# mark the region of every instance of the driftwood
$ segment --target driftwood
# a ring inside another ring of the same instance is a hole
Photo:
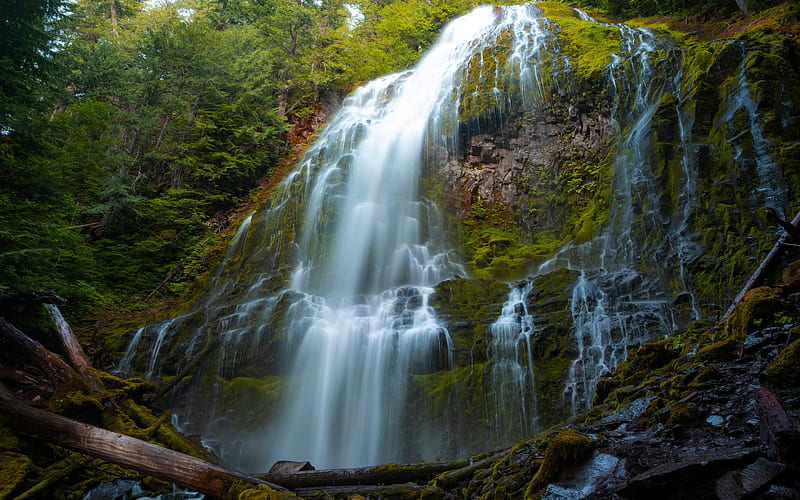
[[[212,498],[225,499],[235,487],[265,485],[283,493],[277,498],[296,498],[282,488],[267,481],[243,474],[230,468],[222,467],[188,455],[137,439],[86,424],[15,401],[0,401],[0,417],[9,428],[27,435],[81,452],[202,493]]]
[[[88,371],[91,365],[83,349],[77,339],[68,323],[66,322],[57,306],[53,304],[45,304],[45,308],[49,313],[55,324],[59,340],[62,348],[67,358],[72,366],[85,377],[89,377]]]
[[[469,460],[454,460],[454,461],[411,464],[391,464],[359,468],[343,469],[314,470],[289,473],[278,473],[256,474],[255,477],[293,489],[300,488],[314,488],[328,486],[372,485],[427,482],[441,473],[470,466]]]
[[[46,349],[43,345],[29,337],[6,320],[0,318],[0,333],[5,340],[10,341],[10,348],[19,352],[21,356],[47,376],[54,385],[75,384],[79,387],[85,384],[86,380],[60,356]]]
[[[751,289],[771,271],[778,257],[784,249],[786,244],[794,240],[788,231],[783,234],[775,244],[771,250],[745,284],[740,292],[734,299],[731,305],[724,315],[722,319],[726,319],[731,314],[734,309],[742,300],[747,292]],[[800,213],[799,211],[791,222],[791,226],[797,228],[800,224]]]

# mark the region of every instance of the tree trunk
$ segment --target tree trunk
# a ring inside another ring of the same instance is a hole
[[[276,490],[277,498],[297,498],[280,487],[260,479],[248,476],[234,470],[218,466],[197,458],[137,439],[86,424],[15,401],[0,401],[0,418],[13,430],[93,456],[190,489],[216,499],[225,499],[234,488],[251,487],[266,485]]]
[[[445,472],[470,466],[469,460],[453,460],[455,461],[399,465],[395,464],[382,465],[360,468],[301,471],[292,473],[271,473],[254,475],[255,477],[293,489],[300,488],[311,488],[325,486],[364,485],[395,484],[413,482],[426,482],[438,475]]]
[[[32,339],[4,319],[0,319],[0,334],[11,342],[11,348],[19,350],[22,357],[32,364],[47,376],[51,383],[57,386],[73,383],[78,387],[85,386],[85,381],[82,376],[71,367],[64,359],[45,348],[42,344]]]
[[[52,304],[45,304],[45,307],[56,325],[56,328],[61,345],[71,365],[86,378],[90,378],[88,371],[91,366],[85,353],[69,325],[63,317],[58,307]]]
[[[775,244],[771,250],[745,284],[740,292],[734,299],[731,305],[722,318],[724,320],[731,314],[733,310],[741,301],[746,293],[755,286],[755,284],[764,278],[774,265],[777,258],[784,249],[784,245],[792,238],[788,232],[784,233]],[[800,224],[800,211],[795,216],[791,223],[795,228]]]
[[[116,7],[116,0],[110,0],[110,19],[112,28],[112,32],[115,37],[119,37],[118,24],[118,17]]]

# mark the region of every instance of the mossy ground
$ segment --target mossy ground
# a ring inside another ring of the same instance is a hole
[[[8,427],[0,426],[0,468],[6,469],[0,482],[0,498],[29,498],[70,499],[81,498],[87,491],[101,483],[115,481],[121,477],[141,481],[144,489],[154,494],[171,492],[171,485],[152,478],[146,478],[134,471],[62,448],[14,434]],[[59,391],[45,404],[49,410],[103,428],[163,446],[167,448],[207,460],[214,460],[199,441],[188,438],[171,426],[169,412],[156,413],[143,403],[143,398],[152,394],[154,387],[139,380],[125,380],[100,371],[92,371],[101,385],[99,389],[64,389]]]

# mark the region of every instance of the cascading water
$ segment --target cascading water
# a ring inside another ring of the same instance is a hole
[[[753,171],[757,180],[757,184],[752,192],[752,204],[772,207],[780,216],[785,218],[784,210],[787,200],[787,189],[783,183],[781,168],[772,158],[769,154],[770,141],[765,138],[757,108],[757,104],[751,96],[746,74],[747,52],[742,46],[741,62],[733,91],[728,96],[727,108],[720,118],[721,122],[729,124],[731,134],[735,132],[734,126],[736,113],[743,113],[748,128],[728,139],[728,143],[732,144],[734,149],[734,160],[742,172]],[[747,136],[750,140],[753,151],[752,157],[746,154],[741,144],[742,136]]]
[[[309,458],[323,466],[359,465],[395,460],[398,456],[432,458],[440,451],[429,443],[403,439],[405,395],[409,373],[427,373],[448,366],[451,344],[446,327],[426,304],[434,283],[465,271],[449,259],[433,229],[434,208],[419,198],[417,192],[425,147],[448,143],[448,129],[457,117],[457,101],[452,97],[462,70],[475,51],[475,45],[495,38],[505,29],[534,23],[530,6],[501,10],[484,7],[452,23],[414,70],[379,79],[356,92],[318,144],[325,149],[318,164],[308,168],[319,171],[311,189],[299,261],[292,278],[293,288],[311,293],[297,310],[290,310],[287,335],[296,348],[292,364],[297,381],[272,433],[268,434],[275,458]],[[329,241],[320,241],[320,224],[336,212]],[[527,52],[531,34],[540,31],[519,29],[519,50]],[[349,148],[339,134],[353,134],[352,129],[361,135],[360,141]]]
[[[437,379],[433,395],[443,401],[462,388],[446,370],[454,367],[456,346],[447,318],[438,316],[433,306],[438,282],[467,273],[454,255],[438,206],[419,195],[422,171],[462,155],[463,133],[521,109],[531,112],[547,109],[554,94],[568,92],[571,61],[560,49],[556,28],[533,4],[502,8],[482,7],[452,23],[414,69],[381,78],[356,89],[310,147],[300,163],[268,201],[242,223],[201,301],[181,316],[136,331],[120,367],[156,380],[179,374],[194,360],[212,360],[186,386],[171,402],[187,432],[201,433],[229,462],[261,472],[276,460],[309,460],[317,467],[341,467],[448,457],[476,450],[453,443],[442,417],[436,427],[413,413],[436,405],[410,400],[416,381]],[[569,292],[574,354],[562,398],[574,413],[589,406],[597,379],[624,359],[629,348],[675,329],[672,306],[675,295],[689,295],[693,320],[699,316],[684,267],[702,251],[694,239],[691,220],[698,189],[690,87],[681,71],[680,54],[649,30],[615,25],[621,45],[605,71],[612,119],[618,133],[609,218],[589,242],[567,245],[534,273],[534,278],[562,268],[577,270]],[[463,370],[472,384],[463,388],[486,391],[480,417],[486,445],[506,444],[537,429],[536,314],[527,301],[535,291],[530,283],[512,287],[499,319],[488,327],[488,340],[478,348],[488,361]],[[662,214],[656,173],[650,168],[653,118],[669,93],[681,128],[678,149],[684,184],[677,192],[680,208],[669,217]],[[744,109],[753,120],[745,82],[730,100],[731,114]],[[678,278],[666,271],[663,261],[676,262]],[[473,81],[488,83],[490,94],[478,92]],[[577,10],[580,23],[601,24]],[[487,49],[503,43],[502,57]],[[464,109],[481,110],[465,120]],[[766,168],[762,184],[771,182]]]
[[[538,269],[539,274],[561,266],[582,271],[573,290],[571,304],[575,343],[577,355],[570,367],[564,391],[564,400],[574,413],[590,408],[597,380],[626,358],[628,349],[658,335],[666,335],[674,330],[671,295],[657,263],[644,262],[642,257],[658,255],[665,240],[683,249],[693,248],[692,235],[682,222],[677,224],[678,229],[665,232],[663,228],[672,226],[658,213],[659,197],[655,173],[649,168],[651,157],[651,122],[666,92],[681,97],[679,59],[669,51],[670,45],[647,29],[604,24],[618,28],[621,40],[621,51],[613,57],[606,74],[614,91],[614,109],[612,116],[619,129],[610,219],[590,242],[578,246],[568,245]],[[660,64],[677,77],[670,80],[656,77],[653,61],[659,52]],[[691,150],[684,148],[684,169],[690,169]],[[585,13],[578,11],[580,19],[592,23],[598,23]],[[693,197],[690,185],[685,194]],[[683,201],[691,206],[691,199]]]
[[[536,331],[532,316],[528,312],[525,299],[531,288],[529,283],[511,288],[508,301],[504,303],[500,318],[490,326],[492,340],[486,357],[494,360],[491,369],[492,388],[491,401],[487,402],[493,427],[500,443],[509,436],[526,436],[537,428],[536,389],[532,345]],[[510,411],[508,406],[515,406]]]

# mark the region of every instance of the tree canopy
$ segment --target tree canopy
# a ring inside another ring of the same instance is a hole
[[[198,259],[218,238],[234,210],[260,179],[274,169],[287,150],[286,132],[292,124],[314,114],[329,95],[340,95],[363,81],[411,66],[432,43],[445,23],[481,3],[475,0],[159,0],[20,0],[0,3],[0,257],[0,290],[52,289],[89,307],[127,302],[160,293],[175,294],[199,271]],[[668,2],[588,0],[581,2],[620,16],[682,12],[691,7],[681,0]],[[740,1],[713,2],[735,10]],[[749,9],[771,2],[748,2]]]

